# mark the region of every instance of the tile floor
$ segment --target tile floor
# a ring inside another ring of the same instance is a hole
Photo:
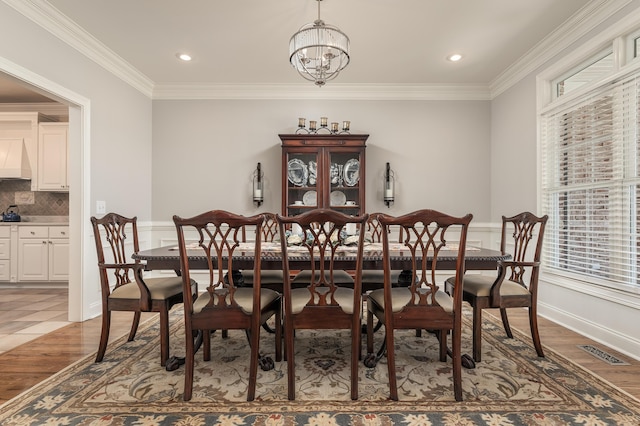
[[[15,347],[69,324],[68,317],[68,290],[59,288],[51,289],[0,288],[0,354]]]

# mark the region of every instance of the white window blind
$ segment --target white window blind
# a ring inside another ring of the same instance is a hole
[[[544,267],[572,277],[637,293],[640,289],[638,277],[640,241],[638,237],[640,195],[639,186],[640,153],[639,130],[640,105],[638,72],[633,76],[601,87],[575,101],[543,114],[541,123],[542,161],[542,210],[549,215],[543,254]]]

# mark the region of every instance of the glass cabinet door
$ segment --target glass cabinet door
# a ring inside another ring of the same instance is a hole
[[[287,187],[286,196],[287,214],[293,216],[318,207],[321,194],[320,187],[320,177],[318,167],[319,160],[317,151],[315,152],[291,152],[287,153]]]
[[[329,182],[328,201],[326,205],[335,210],[341,211],[342,213],[359,216],[361,209],[361,156],[359,151],[346,152],[340,151],[328,151],[327,155],[328,159],[329,175]]]

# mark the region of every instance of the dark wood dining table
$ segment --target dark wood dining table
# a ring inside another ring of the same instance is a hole
[[[149,271],[156,270],[172,270],[179,274],[180,266],[180,258],[177,245],[154,248],[137,252],[132,257],[145,263],[145,269]],[[504,255],[499,251],[483,248],[470,247],[466,249],[465,260],[466,270],[496,270],[498,261],[509,259],[510,255]],[[261,269],[267,270],[282,269],[282,256],[279,243],[262,243]],[[378,270],[383,270],[383,258],[380,244],[373,243],[365,246],[363,262],[363,269]],[[392,246],[390,260],[392,269],[401,270],[408,270],[412,268],[408,251],[397,244]],[[240,269],[248,269],[253,268],[254,256],[250,243],[243,247],[239,247],[234,254],[234,264]],[[437,270],[454,270],[457,257],[457,247],[451,246],[450,254],[441,252],[438,257]],[[336,267],[346,269],[351,269],[355,257],[355,249],[351,247],[344,247],[336,259]],[[289,260],[291,269],[308,267],[308,254],[302,250],[293,250],[289,249]],[[189,261],[192,269],[207,269],[207,260],[202,254],[202,250],[194,250],[193,255],[189,254]]]
[[[143,250],[133,254],[133,259],[143,261],[147,270],[172,270],[180,275],[180,257],[178,248],[174,245]],[[465,270],[495,270],[499,261],[509,259],[510,255],[486,248],[468,247],[465,253]],[[408,250],[400,244],[392,244],[391,248],[390,265],[392,269],[401,270],[399,282],[410,282],[412,265]],[[282,269],[282,255],[280,243],[262,243],[261,269],[267,270]],[[363,269],[378,270],[383,270],[383,259],[382,248],[379,243],[372,243],[365,246],[363,261]],[[255,256],[252,243],[245,243],[234,251],[234,265],[240,269],[251,269],[254,265]],[[309,264],[309,255],[304,247],[288,247],[290,266],[291,270],[307,268]],[[455,244],[439,254],[436,266],[436,270],[455,270],[457,258],[457,247]],[[356,252],[354,247],[343,246],[338,249],[340,254],[335,258],[336,268],[349,270],[353,267]],[[191,269],[208,269],[207,260],[202,250],[194,246],[192,251],[187,246],[190,265]],[[463,354],[463,365],[467,368],[475,368],[475,363],[469,355]],[[172,369],[177,367],[177,362],[171,361]],[[431,268],[430,258],[427,266]],[[175,360],[179,358],[183,362],[181,358],[171,357]]]

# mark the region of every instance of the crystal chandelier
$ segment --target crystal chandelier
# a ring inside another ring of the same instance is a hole
[[[336,27],[326,24],[320,18],[320,4],[322,0],[318,0],[318,19],[300,28],[290,39],[290,62],[303,78],[313,82],[319,86],[323,86],[326,82],[335,78],[348,64],[350,59],[349,52],[349,46],[350,42],[348,36]]]

